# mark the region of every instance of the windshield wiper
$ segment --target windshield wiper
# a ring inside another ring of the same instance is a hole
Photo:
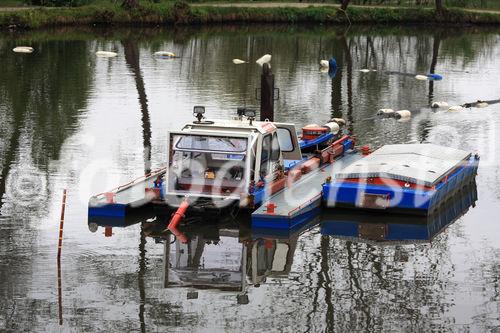
[[[229,143],[233,148],[237,148],[235,144],[230,141],[230,139],[224,138],[218,138],[217,140]]]

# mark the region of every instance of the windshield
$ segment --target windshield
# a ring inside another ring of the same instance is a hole
[[[182,150],[190,150],[205,151],[218,152],[241,153],[245,153],[247,149],[247,138],[217,137],[194,135],[176,135],[173,137],[174,143],[174,148]]]

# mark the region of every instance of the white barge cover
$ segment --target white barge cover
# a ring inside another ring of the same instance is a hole
[[[397,144],[395,145],[387,145],[382,147],[366,157],[352,164],[335,174],[335,179],[358,178],[376,178],[376,177],[393,179],[430,186],[437,184],[444,176],[472,155],[468,152],[457,149],[430,144]]]

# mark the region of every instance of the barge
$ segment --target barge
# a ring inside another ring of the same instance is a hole
[[[480,156],[462,150],[430,144],[398,144],[396,145],[386,145],[365,157],[341,170],[323,184],[323,202],[326,207],[342,207],[389,212],[396,212],[421,215],[427,215],[442,202],[452,195],[463,186],[474,181],[477,171]]]
[[[396,245],[401,244],[430,243],[435,237],[443,232],[449,226],[459,219],[475,206],[477,199],[477,189],[475,181],[464,184],[452,195],[435,207],[428,216],[392,214],[371,214],[367,212],[355,212],[351,210],[343,209],[324,211],[321,216],[320,230],[322,235],[332,236],[336,238],[359,242]]]
[[[187,124],[179,131],[170,131],[167,136],[168,148],[166,166],[125,185],[93,197],[89,200],[89,217],[123,217],[131,210],[148,205],[168,213],[175,212],[170,223],[175,227],[187,212],[201,215],[235,213],[242,209],[252,212],[265,203],[270,204],[269,199],[287,188],[303,187],[314,188],[314,196],[320,199],[321,189],[321,182],[327,168],[354,148],[354,140],[341,132],[342,119],[334,119],[323,125],[312,124],[302,128],[302,135],[298,135],[294,124],[265,121],[255,121],[256,110],[242,108],[238,108],[236,116],[228,120],[208,120],[204,117],[205,108],[197,105],[192,112],[197,119]],[[309,211],[311,198],[300,196],[286,214],[293,210],[295,216]],[[313,177],[321,181],[307,184]]]

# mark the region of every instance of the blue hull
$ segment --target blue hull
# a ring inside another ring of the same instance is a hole
[[[391,187],[382,185],[363,184],[346,182],[333,182],[324,184],[322,197],[325,207],[348,207],[364,209],[375,209],[393,211],[398,211],[404,213],[421,214],[426,215],[447,198],[452,195],[465,184],[473,181],[477,173],[478,160],[471,158],[468,164],[459,168],[449,175],[447,182],[439,184],[435,189],[431,190],[408,189],[396,186]],[[387,199],[387,203],[382,207],[375,208],[365,206],[359,202],[366,195],[383,196]]]

